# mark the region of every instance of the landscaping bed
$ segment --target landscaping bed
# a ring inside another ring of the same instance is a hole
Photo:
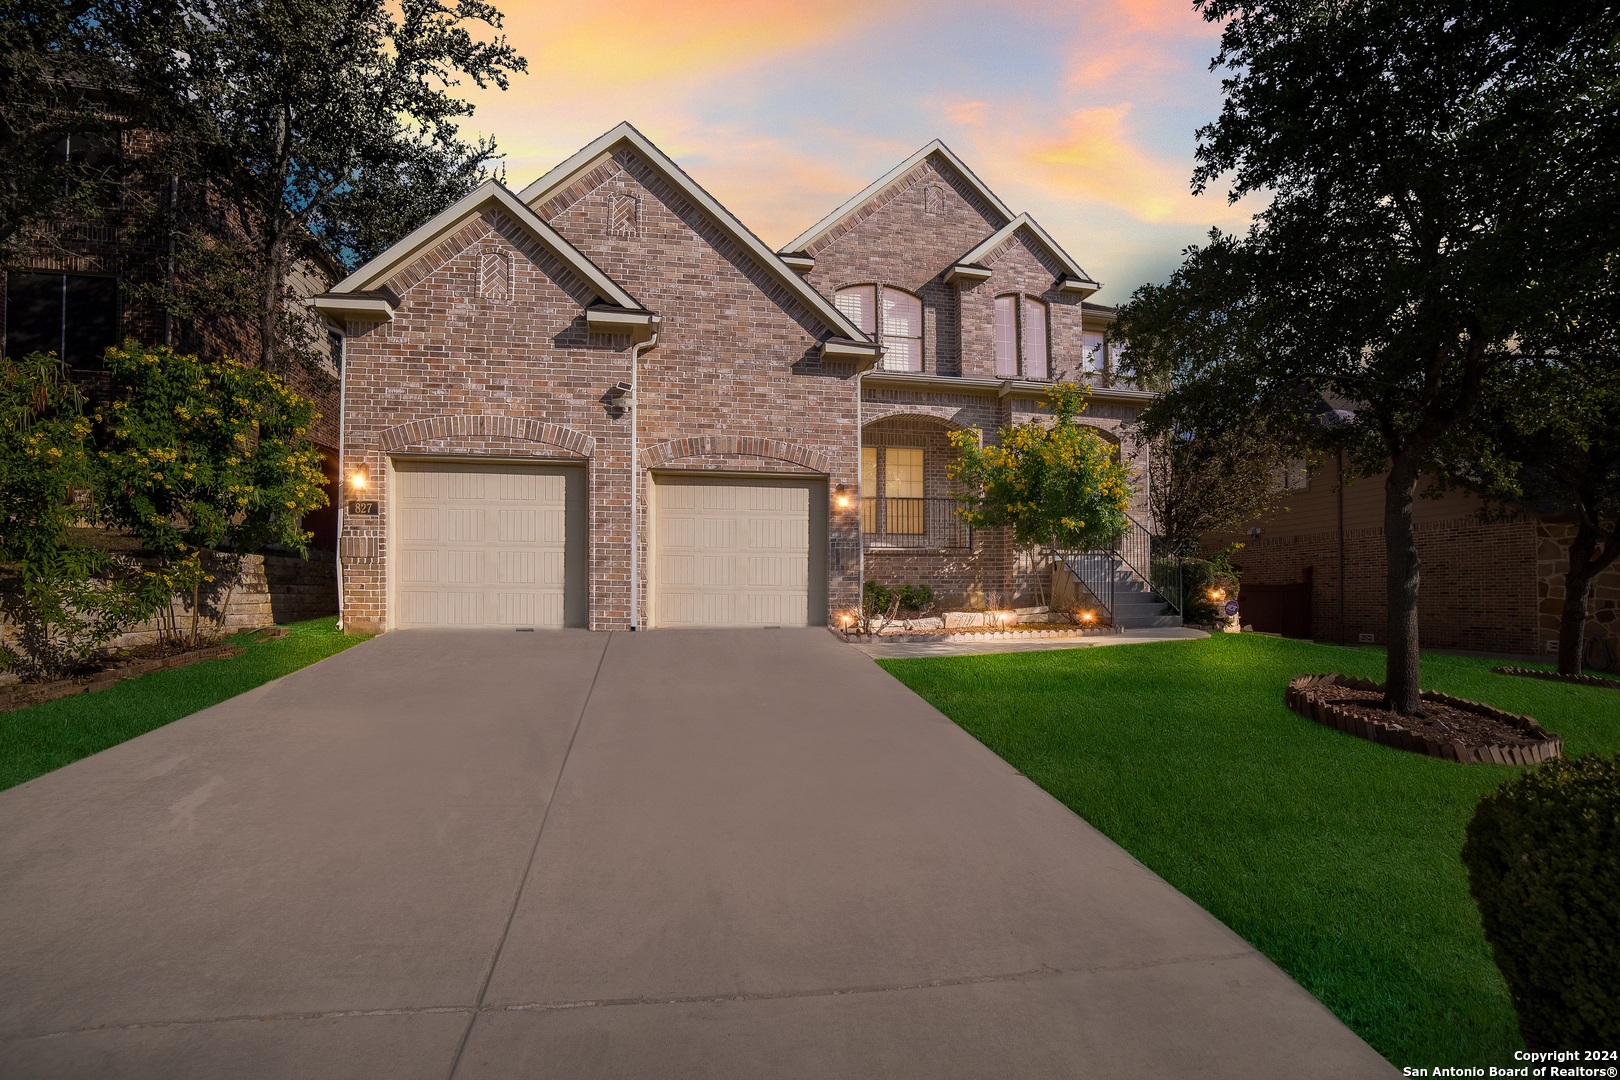
[[[101,658],[68,677],[54,680],[19,680],[0,685],[0,713],[77,694],[105,690],[121,680],[163,669],[184,667],[201,661],[239,655],[243,649],[235,645],[213,642],[196,647],[176,646],[161,642],[153,642]]]
[[[1290,709],[1314,721],[1370,741],[1459,763],[1532,764],[1560,756],[1562,741],[1545,731],[1535,719],[1432,691],[1422,691],[1423,716],[1401,715],[1385,707],[1385,686],[1363,679],[1332,674],[1298,676],[1290,682],[1284,699]]]
[[[1570,675],[1548,670],[1509,666],[1496,666],[1491,669],[1493,673],[1513,676],[1533,678],[1576,685],[1616,689],[1620,689],[1620,681],[1587,675]]]

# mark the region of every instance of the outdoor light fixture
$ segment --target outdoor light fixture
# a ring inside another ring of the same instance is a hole
[[[840,508],[848,508],[851,504],[851,499],[847,492],[847,486],[842,483],[835,486],[835,503]]]
[[[1094,617],[1091,612],[1084,612],[1082,615],[1082,620],[1086,622],[1092,621]]]
[[[368,479],[364,468],[353,472],[349,476],[349,481],[351,488],[358,491],[362,491],[366,489],[368,485]]]

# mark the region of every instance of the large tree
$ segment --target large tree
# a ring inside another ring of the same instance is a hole
[[[1138,319],[1128,334],[1137,376],[1173,385],[1157,407],[1160,418],[1182,413],[1204,427],[1257,419],[1298,433],[1322,450],[1343,450],[1361,475],[1385,474],[1384,532],[1387,561],[1387,704],[1400,713],[1420,712],[1417,602],[1420,570],[1412,513],[1420,473],[1447,469],[1464,441],[1478,449],[1485,388],[1512,366],[1521,334],[1537,324],[1557,284],[1616,251],[1620,229],[1620,10],[1591,0],[1552,5],[1511,0],[1199,0],[1205,18],[1225,23],[1216,66],[1228,68],[1222,115],[1199,133],[1194,189],[1226,181],[1231,200],[1253,195],[1271,200],[1243,236],[1212,234],[1153,295],[1154,320]],[[1486,450],[1474,465],[1484,469],[1498,456]]]
[[[501,13],[483,0],[174,0],[163,3],[103,0],[99,13],[149,96],[168,105],[160,129],[149,142],[141,168],[148,177],[174,176],[185,195],[149,204],[151,230],[183,264],[171,282],[152,286],[153,296],[186,318],[237,317],[247,322],[257,340],[259,366],[281,370],[301,351],[292,284],[297,275],[336,272],[358,265],[486,178],[497,155],[492,139],[464,140],[457,124],[474,110],[452,91],[463,80],[506,88],[510,74],[527,66],[499,34],[487,40],[473,31],[501,26]]]

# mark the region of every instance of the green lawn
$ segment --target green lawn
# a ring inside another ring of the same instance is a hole
[[[341,651],[366,639],[337,632],[333,616],[288,625],[289,636],[264,642],[253,641],[248,633],[226,639],[247,649],[234,658],[205,661],[180,669],[159,671],[120,682],[100,693],[78,695],[0,714],[0,790],[19,784],[258,686]]]
[[[1455,764],[1383,747],[1333,731],[1293,714],[1282,704],[1286,682],[1301,672],[1344,672],[1382,680],[1384,654],[1253,635],[1215,635],[1207,639],[1071,650],[881,661],[883,667],[1278,963],[1397,1066],[1509,1065],[1521,1043],[1506,989],[1488,951],[1459,854],[1467,821],[1480,798],[1518,770],[1508,767]],[[1564,739],[1566,754],[1620,752],[1620,692],[1491,674],[1487,660],[1425,655],[1424,686],[1533,716]]]

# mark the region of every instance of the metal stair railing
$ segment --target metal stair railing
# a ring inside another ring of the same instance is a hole
[[[1108,543],[1085,551],[1053,552],[1054,558],[1063,564],[1074,577],[1089,590],[1105,610],[1108,619],[1112,623],[1116,602],[1116,586],[1121,570],[1127,570],[1142,581],[1179,616],[1185,613],[1185,592],[1182,561],[1164,538],[1153,534],[1131,515],[1126,514],[1126,527]]]

